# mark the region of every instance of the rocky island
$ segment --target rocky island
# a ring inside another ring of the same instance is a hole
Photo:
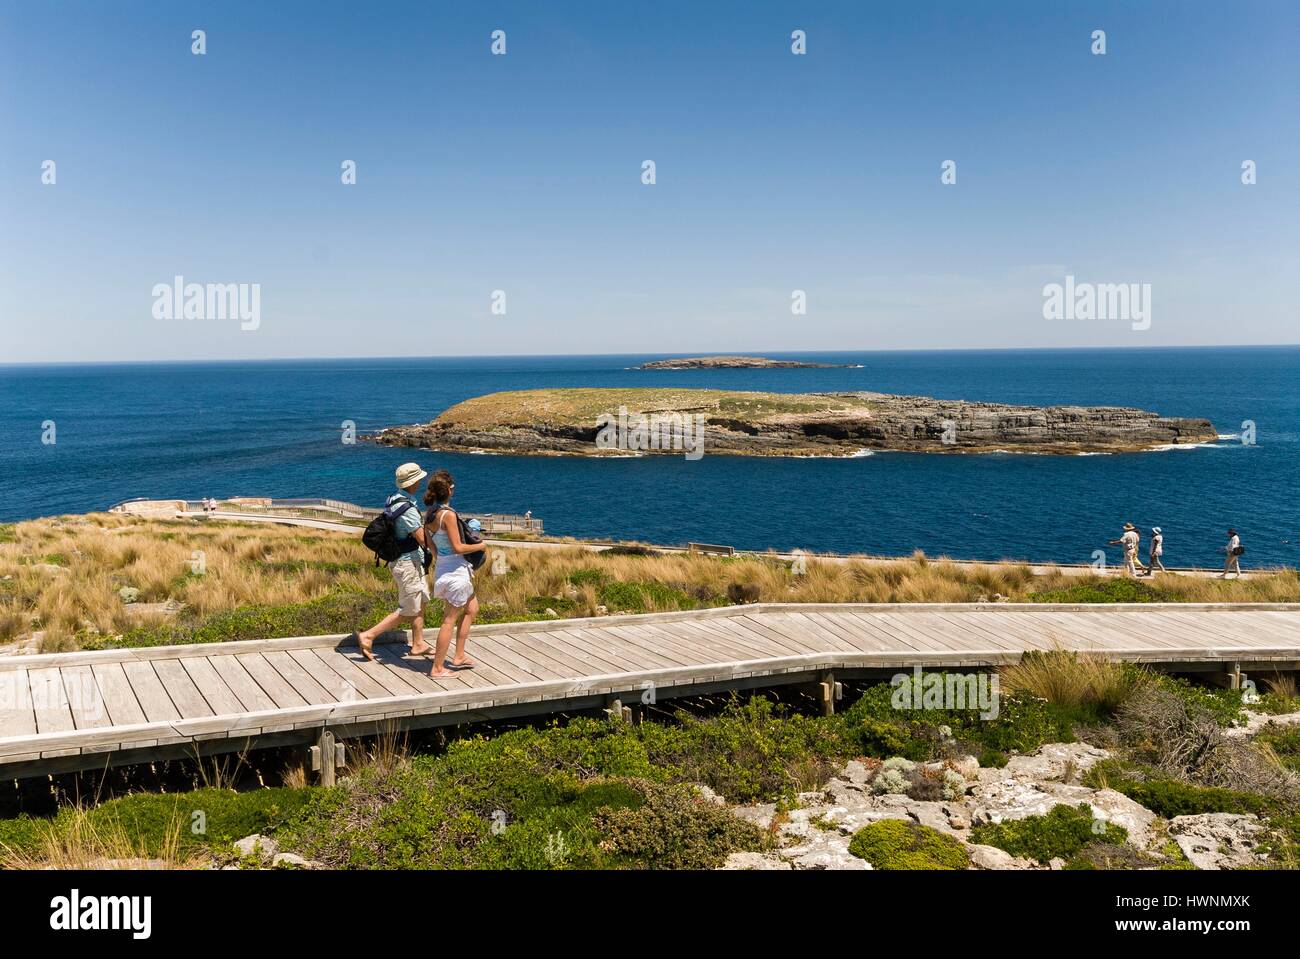
[[[860,368],[853,364],[834,364],[788,360],[779,360],[763,357],[735,355],[722,355],[665,359],[649,362],[633,368],[641,370],[723,369],[781,369],[790,368],[831,369]]]
[[[686,449],[734,455],[786,456],[851,455],[863,451],[1093,453],[1142,451],[1169,445],[1213,442],[1217,433],[1208,419],[1167,417],[1133,408],[1060,406],[1036,407],[865,392],[790,394],[707,389],[573,388],[499,392],[462,401],[427,423],[386,428],[365,438],[381,444],[449,451],[550,455],[626,455],[630,452],[680,453],[684,447],[667,442],[674,428],[686,435]]]

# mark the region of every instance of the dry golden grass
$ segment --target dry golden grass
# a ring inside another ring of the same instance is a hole
[[[133,837],[120,822],[114,820],[96,824],[82,808],[71,808],[55,823],[41,826],[45,831],[34,851],[19,851],[0,844],[0,867],[13,869],[95,870],[100,869],[195,869],[206,865],[202,857],[182,852],[180,847],[181,821],[177,819],[168,824],[161,848],[148,848],[139,837]]]
[[[1298,695],[1297,681],[1295,673],[1282,673],[1278,672],[1268,677],[1264,677],[1263,681],[1265,685],[1266,691],[1276,696],[1290,700],[1295,700]]]
[[[362,547],[359,535],[302,530],[283,527],[144,520],[104,514],[17,523],[15,542],[0,544],[0,641],[12,640],[32,630],[45,631],[45,651],[73,648],[72,638],[79,633],[115,634],[145,622],[166,620],[166,613],[143,614],[124,605],[118,590],[125,585],[139,590],[138,603],[179,602],[198,618],[244,606],[299,603],[323,596],[336,588],[373,589],[384,582],[370,571],[374,556]],[[204,566],[203,576],[193,573],[199,560]],[[321,569],[321,564],[340,564],[340,569]]]
[[[1000,686],[1009,693],[1026,693],[1057,705],[1073,707],[1094,705],[1108,711],[1115,709],[1130,696],[1135,689],[1150,681],[1148,673],[1090,654],[1055,649],[1046,652],[1026,654],[1020,663],[1000,669]]]
[[[0,643],[42,630],[44,652],[72,649],[88,637],[118,635],[137,625],[168,621],[166,613],[143,610],[140,604],[177,602],[190,622],[250,606],[275,607],[307,603],[341,591],[375,594],[391,590],[391,580],[360,542],[360,531],[339,532],[227,522],[149,520],[110,513],[17,523],[11,542],[0,542]],[[1115,580],[1056,571],[1037,576],[1026,564],[978,566],[916,556],[895,562],[863,558],[842,562],[806,557],[802,574],[774,555],[722,558],[670,552],[647,556],[590,552],[575,545],[568,549],[490,548],[504,553],[508,574],[492,575],[492,561],[475,578],[486,621],[537,618],[547,606],[566,616],[594,616],[603,604],[609,613],[671,610],[729,603],[729,595],[765,602],[953,602],[1025,601],[1035,592],[1115,584]],[[1300,601],[1300,575],[1289,571],[1228,581],[1170,574],[1140,587],[1157,589],[1164,598],[1185,601]],[[123,585],[139,589],[138,604],[129,608],[118,594]],[[635,590],[610,590],[609,583],[637,584]],[[201,558],[206,572],[195,576],[194,565]]]

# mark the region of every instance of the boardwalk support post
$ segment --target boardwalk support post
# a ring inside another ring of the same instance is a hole
[[[619,721],[625,721],[631,723],[633,719],[632,707],[624,706],[622,699],[618,697],[611,697],[607,702],[605,712],[612,719]]]
[[[323,727],[320,732],[317,745],[310,747],[311,768],[313,772],[319,772],[320,786],[331,787],[336,784],[336,767],[345,764],[345,747],[340,743],[336,743],[333,732],[328,727]]]
[[[842,699],[843,693],[842,683],[835,681],[833,671],[826,671],[821,674],[818,686],[818,695],[822,716],[834,715],[835,701]]]

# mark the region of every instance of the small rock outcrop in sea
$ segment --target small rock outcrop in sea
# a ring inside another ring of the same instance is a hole
[[[727,368],[760,369],[808,368],[813,369],[856,368],[850,364],[836,364],[772,359],[764,357],[737,355],[724,355],[665,359],[649,362],[634,368],[644,370],[721,369]]]
[[[728,455],[793,456],[837,456],[876,450],[923,452],[1037,452],[1042,453],[1131,452],[1171,445],[1214,442],[1217,431],[1207,419],[1177,418],[1125,407],[1034,407],[865,392],[793,394],[697,389],[628,388],[624,389],[552,389],[494,393],[460,402],[429,423],[390,427],[366,438],[382,444],[443,450],[542,455],[637,455],[641,453],[682,454],[683,444],[670,442],[672,429],[686,433],[687,448]]]

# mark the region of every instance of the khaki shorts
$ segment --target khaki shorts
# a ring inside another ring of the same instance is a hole
[[[398,590],[399,612],[404,616],[418,616],[430,600],[430,594],[427,580],[421,565],[408,559],[404,558],[392,564],[391,570]]]

